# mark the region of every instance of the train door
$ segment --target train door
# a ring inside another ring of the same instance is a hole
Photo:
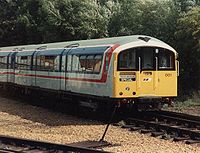
[[[36,76],[35,78],[36,70],[36,57],[37,51],[35,51],[31,56],[31,75],[33,76],[30,81],[30,85],[33,86],[35,86],[35,84],[36,80],[35,82]]]
[[[9,59],[11,54],[10,52],[7,56],[7,60],[6,63],[7,67],[6,65],[7,71],[6,82],[9,82],[9,74],[10,76],[9,70],[10,68],[9,63]]]
[[[160,49],[156,49],[156,58],[158,59],[157,62],[157,69],[158,71],[156,72],[157,78],[157,83],[155,87],[155,91],[157,95],[162,96],[176,96],[177,94],[177,75],[178,77],[176,70],[175,58],[175,54],[171,51],[165,49],[159,48]]]
[[[65,50],[62,52],[61,59],[61,74],[60,85],[60,89],[64,91],[66,90],[66,85],[65,87],[66,81],[66,57],[67,59],[66,55]]]
[[[37,81],[36,72],[38,70],[38,66],[39,60],[37,63],[37,54],[40,53],[36,51],[33,55],[33,59],[32,63],[33,65],[32,66],[34,77],[32,81],[32,85],[34,86],[38,86],[37,85],[36,79]]]
[[[9,73],[8,78],[8,82],[14,83],[15,81],[15,57],[17,53],[18,52],[14,52],[9,55],[8,64],[8,75]]]
[[[66,80],[67,76],[68,78],[67,74],[68,76],[67,72],[67,68],[68,56],[67,57],[68,52],[72,49],[65,48],[67,49],[64,49],[61,55],[62,56],[61,61],[61,79],[60,80],[61,90],[66,91],[67,78]]]
[[[137,90],[139,94],[140,97],[155,96],[155,91],[157,79],[157,72],[155,71],[157,66],[156,65],[158,59],[157,58],[155,55],[155,48],[147,47],[140,47],[142,48],[137,48],[137,61],[138,65],[137,86]]]

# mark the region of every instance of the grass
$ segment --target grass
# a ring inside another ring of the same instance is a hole
[[[191,96],[186,98],[186,100],[182,101],[179,100],[175,101],[173,106],[174,108],[174,110],[180,111],[187,108],[192,107],[193,107],[199,106],[200,108],[200,91],[196,92],[194,92]]]

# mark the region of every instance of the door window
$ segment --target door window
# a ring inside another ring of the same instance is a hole
[[[142,62],[142,69],[145,70],[153,70],[154,68],[154,50],[151,48],[141,48],[139,51],[140,56],[141,54]]]
[[[160,50],[159,53],[159,69],[174,69],[174,54],[166,50]]]

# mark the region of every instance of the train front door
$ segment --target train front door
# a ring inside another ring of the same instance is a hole
[[[156,55],[156,49],[152,47],[140,47],[142,48],[137,48],[137,61],[138,65],[137,82],[137,86],[138,96],[143,97],[151,97],[155,96],[156,84],[158,78],[157,77],[156,67],[158,59],[155,55]]]

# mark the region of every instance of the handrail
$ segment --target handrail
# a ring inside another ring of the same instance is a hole
[[[42,50],[47,49],[47,46],[41,46],[37,48],[35,49],[37,50]]]
[[[81,45],[78,43],[72,43],[74,44],[70,44],[64,47],[64,48],[68,48],[79,47]]]
[[[141,66],[141,57],[138,57],[139,61],[139,68],[138,81],[138,88],[142,87],[141,86],[141,81],[140,77],[142,69]]]
[[[154,85],[154,89],[158,88],[157,87],[159,77],[158,79],[158,57],[155,57],[156,61],[156,67],[155,76],[155,80],[153,81],[155,81]]]

